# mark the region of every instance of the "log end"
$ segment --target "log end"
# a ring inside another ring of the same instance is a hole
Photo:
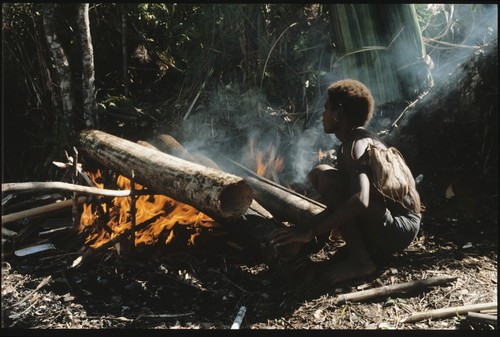
[[[230,219],[236,218],[241,216],[247,211],[251,204],[253,200],[253,192],[249,185],[243,180],[230,185],[224,188],[220,194],[219,199],[220,205],[219,209],[221,214]]]

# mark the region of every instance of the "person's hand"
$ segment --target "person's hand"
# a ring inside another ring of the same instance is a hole
[[[312,228],[309,226],[296,226],[292,228],[281,228],[273,231],[270,242],[277,247],[284,246],[293,243],[306,243],[310,241],[314,238],[314,234]]]

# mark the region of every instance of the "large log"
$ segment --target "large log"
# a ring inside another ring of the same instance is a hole
[[[88,156],[107,167],[125,176],[130,178],[133,170],[135,181],[157,193],[166,195],[176,200],[192,206],[210,216],[220,217],[226,219],[236,218],[244,214],[253,200],[252,190],[243,178],[215,169],[190,162],[98,130],[87,130],[80,133],[79,138],[80,147]]]
[[[218,169],[221,169],[217,164],[207,157],[200,154],[192,154],[188,151],[173,137],[167,134],[162,134],[153,139],[151,142],[140,140],[136,142],[139,144],[166,153],[173,156],[199,164]],[[251,210],[268,219],[270,219],[274,216],[256,201],[252,200],[250,207]]]

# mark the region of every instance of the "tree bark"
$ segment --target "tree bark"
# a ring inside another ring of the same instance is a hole
[[[133,170],[137,182],[160,194],[168,195],[178,201],[188,204],[210,216],[215,216],[229,219],[238,217],[244,214],[252,202],[253,197],[251,187],[240,177],[211,168],[190,162],[97,130],[87,130],[80,133],[79,142],[83,151],[93,159],[129,178]]]
[[[82,83],[83,105],[83,117],[86,128],[93,128],[98,127],[99,122],[98,121],[97,108],[95,100],[95,78],[94,57],[89,18],[89,3],[80,3],[78,6],[78,22],[80,33],[80,42],[82,50]]]
[[[53,3],[43,4],[43,23],[48,44],[55,66],[56,71],[58,75],[60,96],[61,96],[63,112],[62,125],[63,132],[67,133],[71,136],[74,132],[74,107],[75,103],[72,90],[71,79],[71,73],[67,56],[59,40],[55,24],[54,14],[56,4]]]

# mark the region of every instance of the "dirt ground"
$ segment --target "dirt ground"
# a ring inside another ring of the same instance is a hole
[[[115,249],[92,254],[76,268],[67,268],[80,252],[64,250],[62,242],[68,244],[68,237],[56,244],[57,250],[21,257],[8,254],[8,245],[4,246],[2,266],[2,330],[21,333],[26,329],[98,329],[121,328],[144,329],[230,329],[240,308],[247,309],[239,329],[383,329],[496,330],[496,325],[469,323],[466,313],[457,313],[449,317],[422,320],[410,323],[405,321],[412,313],[497,301],[497,215],[496,195],[482,195],[474,204],[458,193],[446,199],[444,190],[436,189],[422,192],[427,205],[421,229],[415,241],[404,252],[396,254],[371,277],[333,286],[321,283],[313,277],[306,282],[307,277],[289,277],[280,268],[270,267],[248,249],[241,249],[223,229],[212,229],[201,233],[194,246],[185,246],[181,228],[176,234],[179,242],[137,248],[132,254],[118,254]],[[450,276],[456,278],[446,284],[378,297],[365,301],[343,303],[337,299],[342,294],[429,278],[435,276]],[[336,246],[332,241],[317,253],[309,256],[312,261],[321,261],[335,254]],[[482,312],[497,315],[494,309]],[[475,204],[480,210],[470,210]]]

